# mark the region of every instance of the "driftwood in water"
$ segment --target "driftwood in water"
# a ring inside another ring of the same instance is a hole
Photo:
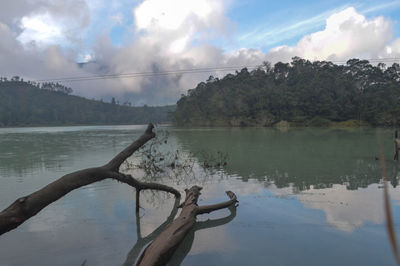
[[[0,212],[0,235],[17,227],[28,219],[35,215],[48,205],[62,197],[73,190],[89,184],[109,178],[111,178],[127,184],[135,188],[137,193],[136,211],[139,203],[138,197],[140,191],[149,189],[165,191],[173,194],[179,198],[181,194],[176,189],[162,184],[141,182],[135,179],[131,176],[120,173],[119,169],[122,163],[136,151],[151,139],[155,137],[155,133],[151,130],[155,127],[151,124],[149,124],[144,134],[116,156],[109,162],[103,166],[86,169],[71,173],[64,176],[35,192],[27,196],[18,199],[7,208]]]
[[[179,191],[171,187],[162,184],[141,182],[135,179],[131,176],[120,173],[119,169],[122,163],[137,150],[150,140],[156,136],[153,131],[154,126],[151,123],[143,135],[116,156],[109,162],[103,166],[86,169],[71,173],[64,176],[35,192],[27,196],[18,199],[8,207],[0,212],[0,235],[15,228],[39,212],[44,208],[73,190],[86,185],[109,178],[128,184],[136,189],[136,205],[138,228],[138,241],[129,254],[124,265],[131,265],[136,259],[141,249],[148,243],[154,239],[154,241],[147,247],[138,261],[138,265],[165,265],[188,234],[193,241],[197,215],[207,213],[234,205],[237,201],[236,196],[233,192],[229,191],[226,192],[230,200],[218,204],[203,206],[198,206],[197,203],[200,193],[201,187],[194,186],[190,189],[185,189],[186,195],[185,201],[181,204],[182,210],[178,218],[173,220],[177,212],[177,205],[179,201],[180,195]],[[139,206],[139,192],[146,189],[159,190],[171,193],[175,195],[177,199],[171,214],[167,220],[149,236],[142,238],[140,234],[140,223],[138,214]],[[235,216],[231,209],[231,215],[226,218],[217,220],[208,226],[211,227],[228,222]],[[191,243],[186,250],[185,255],[190,249]]]
[[[181,265],[183,261],[191,250],[194,240],[196,232],[203,229],[207,229],[212,228],[226,224],[230,222],[235,218],[236,214],[236,207],[238,207],[234,204],[230,206],[229,205],[228,209],[231,213],[227,216],[222,218],[216,219],[211,219],[204,221],[197,222],[192,230],[188,234],[178,248],[174,253],[171,259],[168,263],[169,266],[177,266]]]
[[[194,240],[195,234],[199,230],[212,228],[223,225],[228,223],[234,219],[236,215],[236,206],[237,205],[233,204],[227,208],[231,213],[227,216],[222,218],[216,219],[210,219],[203,221],[197,222],[192,230],[190,230],[188,234],[175,252],[168,264],[172,266],[176,265],[180,265],[191,249]],[[136,212],[136,221],[137,241],[128,254],[123,266],[130,266],[134,265],[144,247],[152,241],[163,231],[166,226],[172,222],[178,212],[179,198],[176,198],[173,208],[170,214],[166,220],[152,232],[146,236],[142,236],[140,219],[140,215]]]
[[[145,250],[136,264],[140,266],[163,265],[167,264],[171,257],[189,232],[193,229],[196,222],[196,216],[200,214],[209,213],[213,211],[229,207],[237,202],[236,196],[233,192],[229,191],[226,192],[230,200],[218,204],[202,206],[198,206],[197,203],[200,193],[201,187],[194,186],[191,188],[185,190],[186,194],[185,200],[181,206],[182,210],[178,218],[171,222],[154,240]]]

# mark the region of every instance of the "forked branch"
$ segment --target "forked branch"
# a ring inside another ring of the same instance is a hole
[[[194,226],[196,222],[196,216],[203,213],[207,213],[224,208],[226,208],[238,202],[236,196],[233,192],[229,191],[226,192],[230,199],[230,200],[219,204],[203,206],[198,207],[197,203],[200,193],[201,187],[197,186],[193,186],[192,188],[185,190],[186,194],[185,200],[181,206],[182,210],[179,216],[166,227],[145,250],[139,259],[136,265],[143,266],[166,265],[176,250],[190,231]]]
[[[173,194],[177,197],[180,197],[180,192],[173,188],[162,184],[140,182],[129,175],[125,175],[119,172],[119,168],[124,161],[147,142],[156,136],[153,130],[154,126],[150,123],[145,132],[135,141],[125,149],[113,158],[110,162],[103,166],[81,170],[66,175],[51,183],[39,190],[27,196],[18,199],[7,208],[0,212],[0,235],[15,228],[39,212],[44,208],[53,202],[59,199],[73,190],[92,183],[111,178],[127,184],[137,189],[137,194],[141,190],[149,189],[165,191]]]

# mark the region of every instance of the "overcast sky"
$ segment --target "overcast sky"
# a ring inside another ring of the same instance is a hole
[[[3,0],[0,9],[0,76],[10,77],[18,75],[31,80],[130,73],[157,72],[214,67],[235,66],[256,66],[267,60],[273,63],[280,61],[288,62],[294,56],[315,60],[345,61],[350,58],[400,58],[400,0],[365,0],[357,2],[329,0],[319,1],[214,0],[146,0],[142,1],[126,0]],[[64,83],[74,88],[75,94],[97,99],[115,97],[121,102],[130,101],[135,105],[159,105],[175,103],[181,94],[194,87],[210,75],[222,76],[228,72],[218,72],[132,77]]]

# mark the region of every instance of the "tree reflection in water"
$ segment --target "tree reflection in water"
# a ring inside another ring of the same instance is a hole
[[[197,222],[194,227],[185,238],[179,247],[175,252],[169,264],[170,265],[180,265],[184,259],[190,251],[193,244],[194,239],[196,231],[203,229],[207,229],[223,225],[228,223],[234,219],[236,215],[236,211],[237,205],[232,205],[227,209],[231,212],[229,215],[223,218],[209,220]],[[138,260],[139,256],[146,246],[159,235],[168,224],[172,222],[176,215],[178,211],[179,199],[175,199],[175,202],[172,210],[165,222],[158,227],[151,233],[144,237],[142,237],[141,230],[140,219],[140,215],[136,213],[137,234],[138,240],[128,254],[126,259],[123,265],[126,266],[134,265],[134,263]]]
[[[134,264],[137,260],[141,252],[157,235],[161,233],[164,228],[171,222],[172,222],[176,215],[178,211],[178,207],[180,202],[180,198],[175,198],[175,201],[172,210],[170,214],[164,223],[163,223],[158,227],[151,233],[144,237],[142,237],[140,219],[140,214],[136,212],[136,223],[137,241],[133,247],[128,254],[126,259],[123,265],[125,266],[134,265]]]
[[[211,219],[204,221],[196,222],[194,227],[189,233],[174,254],[169,263],[169,265],[174,266],[179,266],[190,251],[195,237],[195,232],[199,230],[212,228],[227,224],[235,218],[237,205],[232,205],[228,208],[231,214],[223,218],[215,219]]]

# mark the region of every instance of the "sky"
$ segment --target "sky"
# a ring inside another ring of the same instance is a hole
[[[340,63],[352,58],[400,58],[400,0],[371,0],[355,1],[333,0],[318,1],[304,0],[295,1],[239,0],[114,0],[3,0],[0,10],[0,76],[10,77],[17,75],[29,80],[37,80],[135,73],[134,77],[120,77],[109,79],[97,79],[62,83],[73,88],[75,94],[89,98],[109,100],[114,97],[122,103],[128,101],[137,106],[173,104],[184,94],[211,75],[222,77],[227,71],[218,70],[197,73],[158,75],[142,75],[137,73],[163,73],[171,71],[205,68],[238,67],[255,67],[264,61],[277,62],[290,62],[292,57],[297,56],[310,60],[329,60]]]

